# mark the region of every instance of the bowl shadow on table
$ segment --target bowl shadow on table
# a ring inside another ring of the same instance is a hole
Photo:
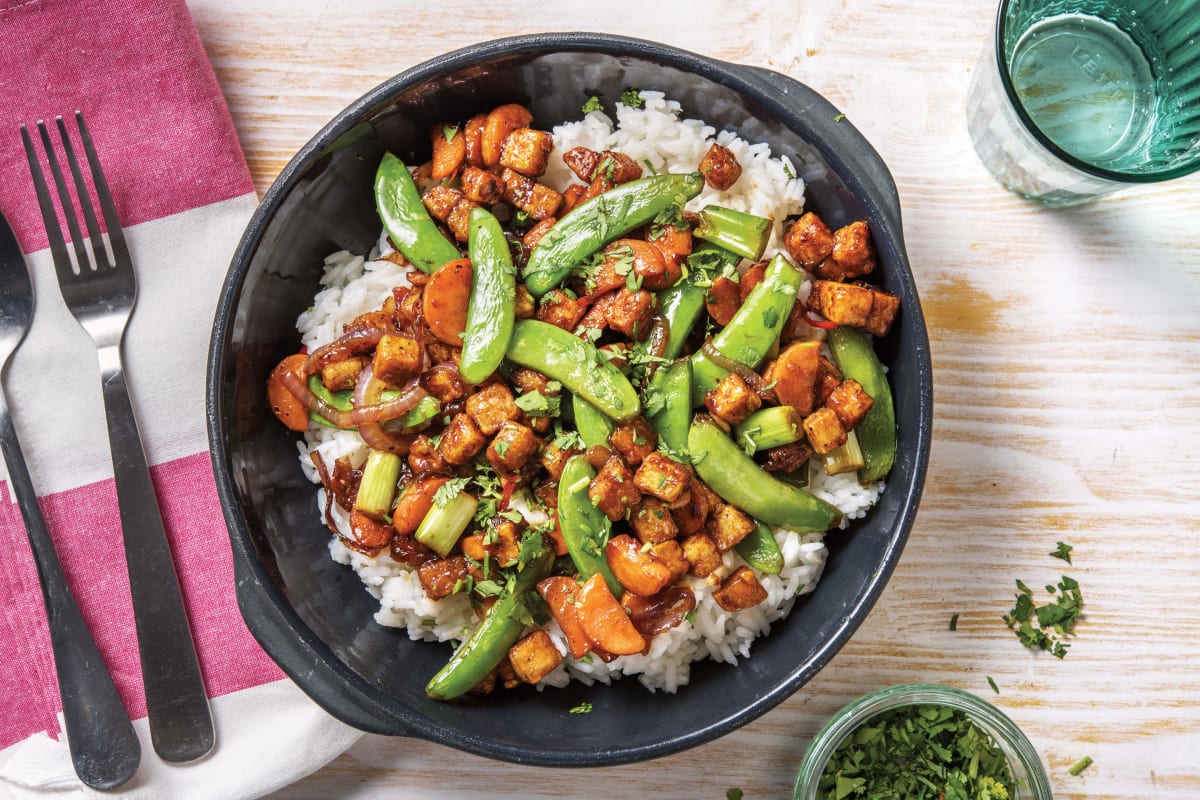
[[[227,298],[230,329],[224,341],[215,340],[209,380],[219,383],[217,409],[209,408],[219,471],[227,468],[231,486],[224,497],[239,571],[239,596],[248,625],[290,676],[337,716],[368,731],[421,736],[496,758],[549,765],[600,765],[663,756],[726,733],[778,704],[821,668],[855,629],[888,578],[904,542],[923,479],[929,432],[928,346],[897,223],[883,219],[878,205],[858,199],[879,186],[850,186],[817,151],[753,98],[696,73],[709,61],[673,66],[648,58],[585,52],[506,55],[425,81],[393,98],[368,95],[315,139],[284,172],[263,203],[275,213],[253,221],[246,241],[255,240],[241,286]],[[867,520],[830,537],[830,555],[822,586],[793,609],[738,667],[708,662],[693,664],[691,683],[677,695],[650,695],[632,677],[600,690],[577,684],[536,694],[529,688],[453,704],[433,702],[424,695],[424,683],[450,657],[450,646],[411,642],[403,631],[379,626],[371,619],[378,605],[351,570],[331,561],[313,487],[300,472],[295,438],[271,420],[262,398],[266,375],[279,359],[299,347],[293,324],[317,291],[323,257],[340,248],[363,254],[375,244],[380,233],[371,190],[376,165],[386,148],[416,163],[428,156],[427,132],[432,125],[512,101],[529,104],[539,125],[575,118],[588,94],[599,94],[610,107],[627,86],[664,89],[686,112],[792,156],[809,184],[811,205],[832,227],[864,216],[896,236],[881,246],[882,286],[904,297],[910,316],[882,346],[881,357],[892,365],[898,414],[913,423],[902,431],[893,485]],[[585,701],[594,705],[586,726],[576,724],[568,710]],[[757,71],[721,64],[747,81],[762,80]],[[555,735],[569,723],[572,737]]]

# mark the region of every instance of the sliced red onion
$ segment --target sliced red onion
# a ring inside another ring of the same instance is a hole
[[[687,587],[681,584],[675,584],[653,596],[644,598],[628,593],[623,596],[622,603],[629,611],[631,621],[636,629],[644,636],[654,636],[678,625],[696,606],[695,594]]]

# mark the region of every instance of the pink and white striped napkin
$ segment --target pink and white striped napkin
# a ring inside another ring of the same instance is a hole
[[[236,607],[230,546],[210,470],[204,415],[204,366],[216,298],[234,247],[257,201],[228,110],[183,0],[0,0],[0,208],[13,224],[33,273],[38,306],[30,335],[14,359],[7,381],[13,415],[52,536],[79,603],[143,741],[142,766],[119,796],[143,798],[234,798],[259,796],[313,771],[352,743],[359,734],[330,718],[287,680],[247,631]],[[156,757],[150,743],[94,346],[62,303],[17,126],[83,110],[107,176],[137,270],[140,296],[124,342],[127,374],[215,716],[217,745],[213,755],[189,766],[166,765]],[[21,518],[6,486],[0,489],[0,748],[0,797],[99,797],[75,778],[60,725],[60,704],[42,601]]]

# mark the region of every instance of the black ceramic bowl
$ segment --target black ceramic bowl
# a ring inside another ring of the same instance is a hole
[[[905,253],[896,187],[880,157],[834,107],[808,88],[776,73],[724,63],[654,43],[610,36],[572,33],[526,36],[484,43],[429,61],[392,78],[346,108],[297,154],[267,193],[236,252],[220,299],[210,351],[207,412],[216,481],[231,536],[239,602],[247,625],[272,657],[314,699],[341,720],[370,732],[417,736],[496,759],[552,766],[609,765],[658,757],[706,742],[749,722],[790,696],[827,663],[861,623],[891,575],[914,519],[925,473],[931,428],[930,354],[920,306]],[[605,686],[537,692],[529,688],[451,704],[428,700],[423,686],[452,653],[448,645],[411,642],[405,633],[373,623],[376,604],[352,571],[329,560],[326,531],[298,463],[296,437],[272,419],[264,398],[265,377],[278,360],[299,347],[294,322],[316,293],[324,256],[341,248],[365,253],[380,233],[371,186],[378,160],[386,149],[418,162],[428,156],[427,129],[440,120],[461,119],[504,102],[525,103],[543,128],[577,117],[588,94],[599,94],[610,108],[626,87],[660,90],[682,103],[685,113],[789,155],[807,184],[808,206],[833,227],[864,217],[870,223],[879,258],[878,282],[904,301],[896,326],[880,346],[892,380],[899,425],[899,456],[881,501],[865,520],[829,537],[830,555],[822,582],[736,667],[704,661],[693,665],[691,683],[674,695],[648,692],[633,677]],[[584,719],[567,712],[585,700],[594,708]]]

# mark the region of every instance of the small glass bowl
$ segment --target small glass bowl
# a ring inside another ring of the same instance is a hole
[[[964,712],[981,730],[990,735],[1006,754],[1018,788],[1015,800],[1052,800],[1052,792],[1039,756],[1028,739],[1012,720],[995,707],[974,694],[943,685],[923,684],[906,684],[887,688],[868,694],[844,707],[818,732],[806,753],[797,778],[794,796],[795,800],[816,800],[819,782],[829,759],[845,738],[870,718],[882,712],[903,706],[918,704],[945,705]]]

